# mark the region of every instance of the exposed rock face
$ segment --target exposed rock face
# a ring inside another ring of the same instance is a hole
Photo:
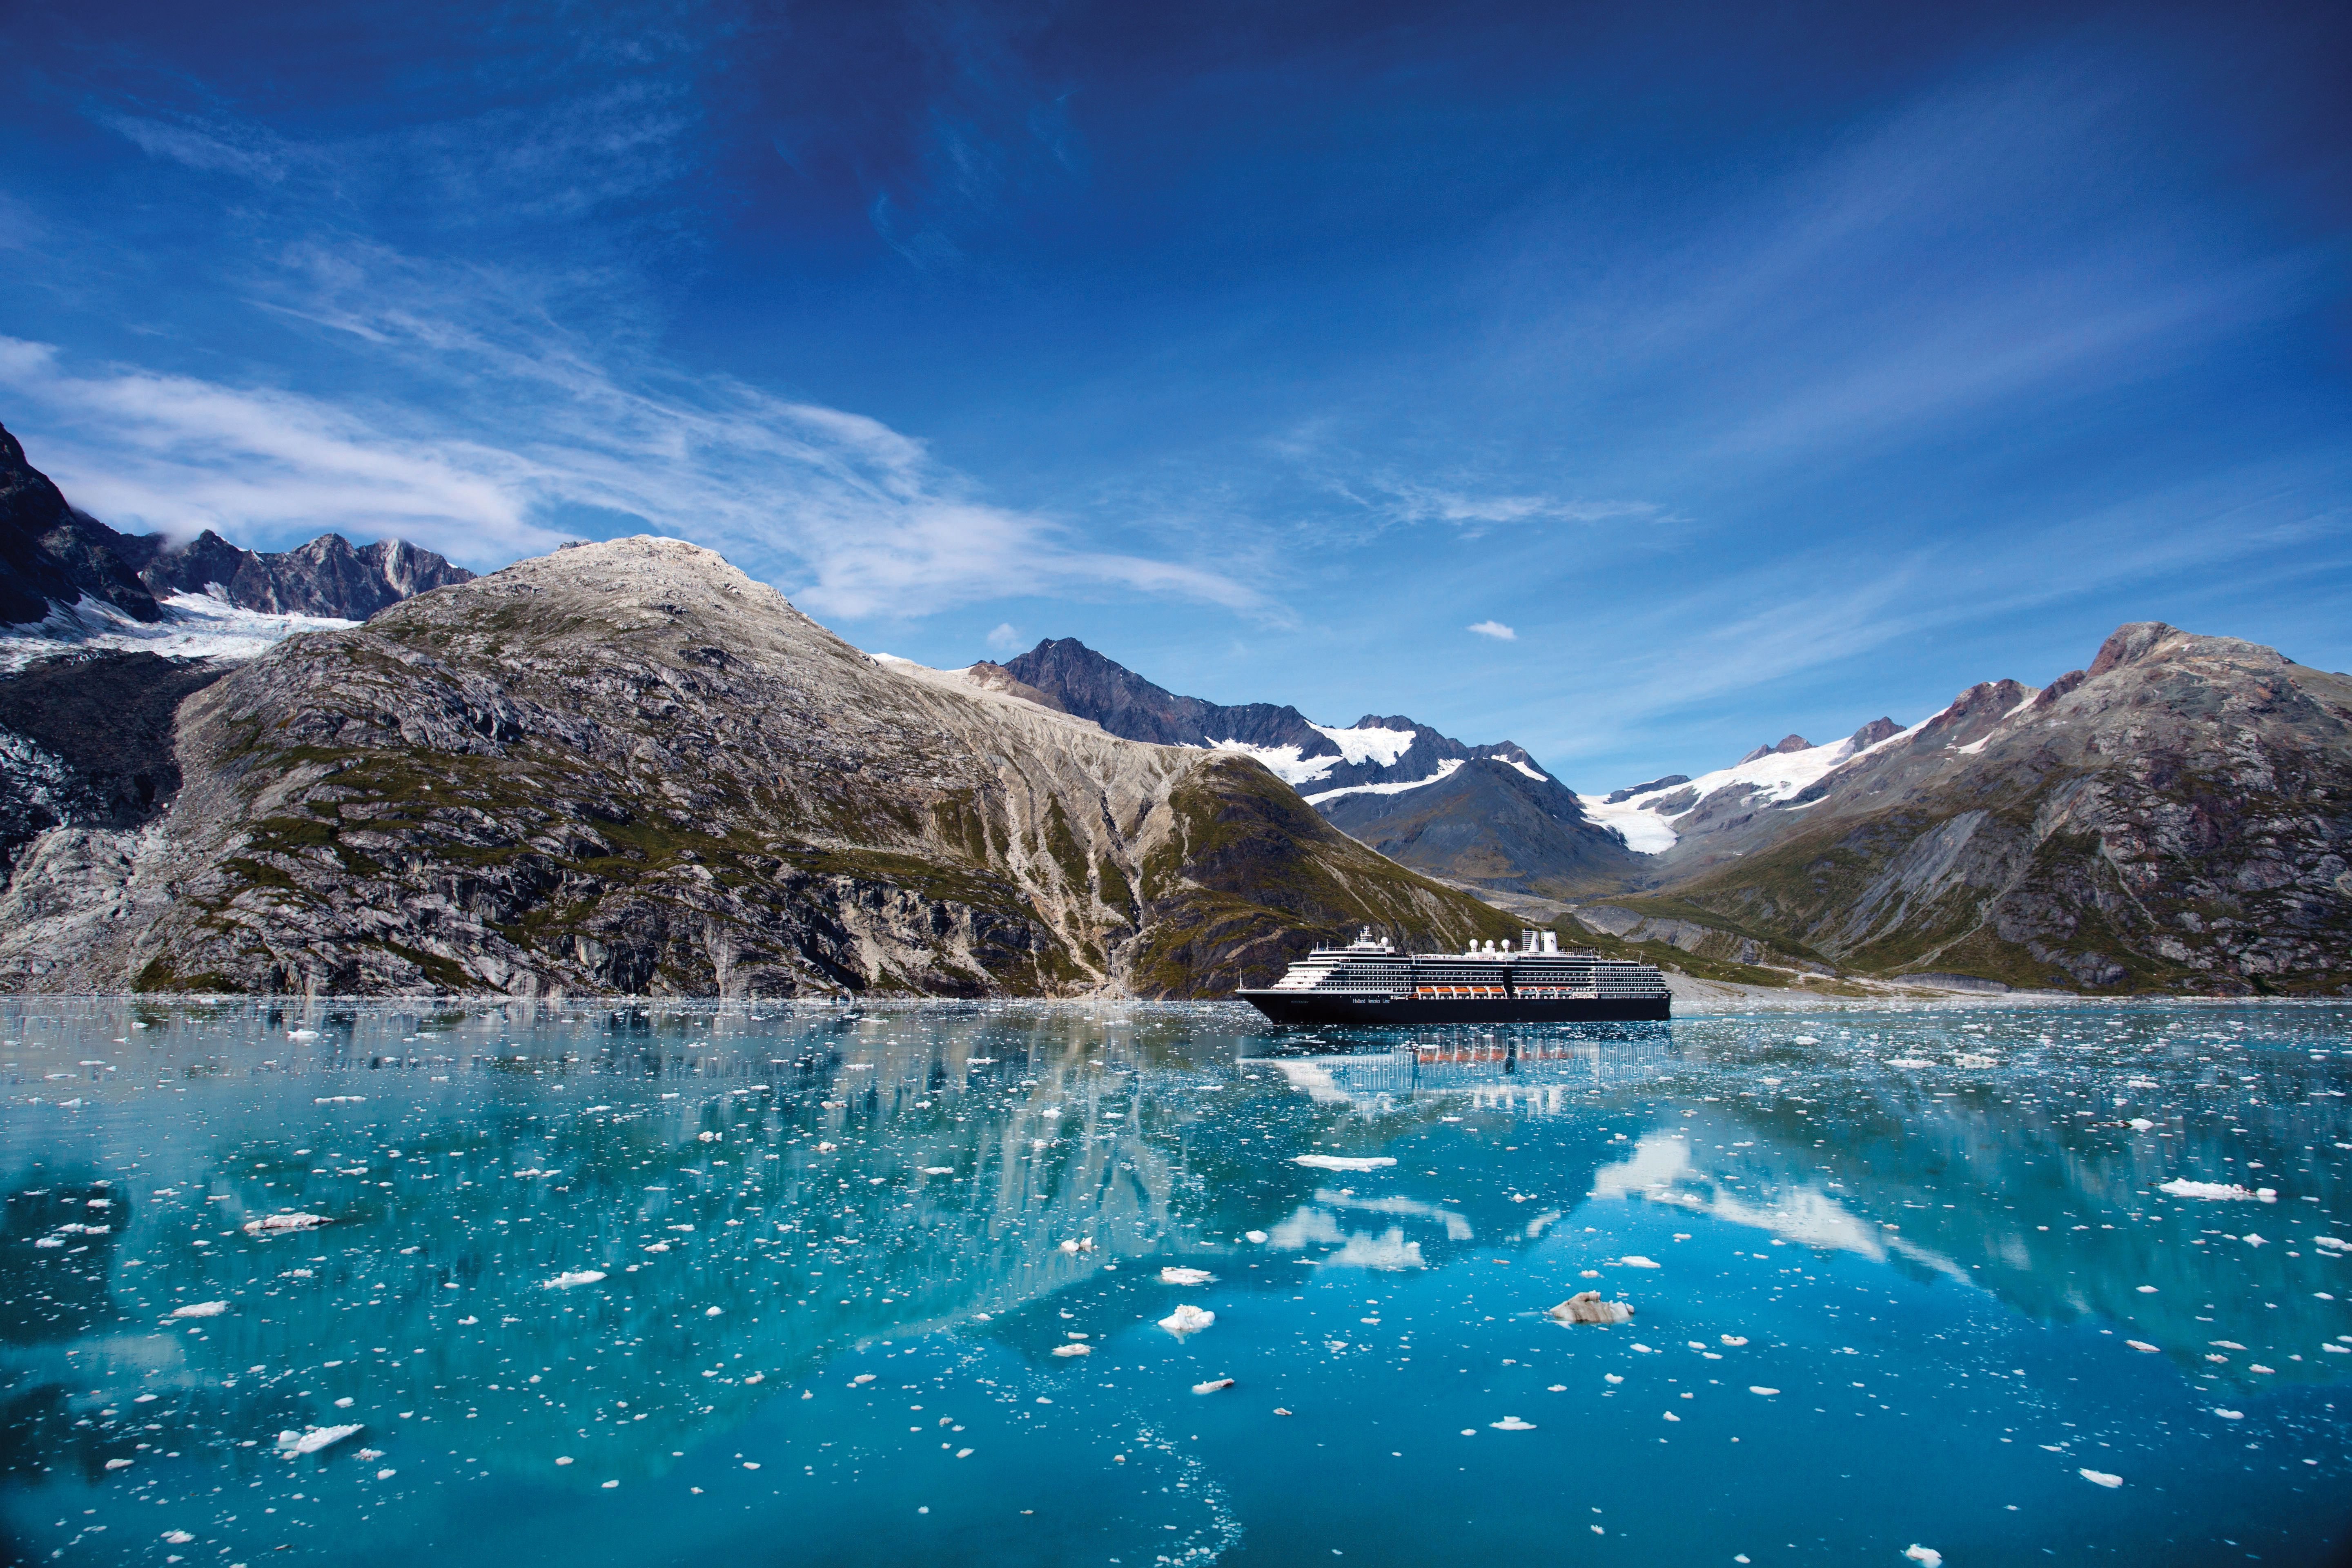
[[[1559,896],[1627,885],[1636,871],[1621,840],[1591,822],[1572,793],[1538,769],[1530,754],[1512,742],[1469,746],[1402,715],[1365,715],[1345,730],[1316,725],[1293,707],[1259,703],[1228,706],[1170,693],[1074,639],[1045,641],[1004,667],[1008,675],[1065,710],[1094,721],[1111,734],[1175,745],[1245,748],[1275,769],[1328,818],[1403,865],[1459,883]]]
[[[29,464],[18,441],[0,427],[0,624],[40,622],[55,608],[71,605],[86,595],[107,602],[134,619],[153,622],[163,614],[126,561],[112,549],[122,536],[70,508],[56,485]]]
[[[1739,760],[1743,764],[1774,754],[1786,754],[1811,749],[1813,743],[1798,734],[1790,733],[1776,744],[1759,745]]]
[[[356,620],[420,593],[473,578],[436,553],[394,539],[355,549],[337,534],[323,535],[292,551],[268,554],[237,548],[208,530],[184,545],[172,547],[163,535],[127,536],[71,508],[55,484],[30,465],[16,439],[0,427],[0,624],[32,624],[86,597],[104,602],[135,620],[154,624],[168,617],[157,597],[213,592],[241,609]]]
[[[1207,994],[1271,977],[1309,944],[1369,923],[1418,947],[1508,934],[1509,919],[1384,860],[1327,825],[1252,760],[1127,742],[1018,697],[867,658],[705,550],[642,538],[568,550],[381,611],[365,627],[291,637],[180,705],[177,759],[185,781],[169,814],[137,828],[58,827],[32,844],[0,906],[0,983],[21,989],[789,994],[845,989],[960,994],[1059,994],[1124,984],[1152,994]]]
[[[173,746],[173,715],[181,700],[220,677],[218,666],[171,660],[151,654],[109,652],[49,660],[0,683],[0,869],[13,866],[24,847],[53,827],[131,828],[152,818],[180,787]]]
[[[1639,913],[1723,922],[1855,967],[1890,973],[1941,971],[2017,984],[2305,993],[2346,991],[2352,973],[2352,679],[2297,666],[2266,647],[2143,623],[2119,628],[2090,666],[2037,692],[2009,680],[1976,685],[1915,732],[1835,769],[1782,805],[1727,812],[1701,837],[1675,846],[1689,869],[1659,898],[1624,900]]]
[[[289,552],[268,553],[240,549],[208,530],[183,547],[155,550],[142,562],[141,580],[158,595],[212,593],[238,607],[270,614],[288,614],[363,621],[385,607],[432,589],[473,580],[474,574],[454,565],[436,553],[397,540],[384,540],[356,549],[338,534],[325,534]],[[160,535],[133,542],[161,546]]]
[[[1637,871],[1636,858],[1619,839],[1591,823],[1571,792],[1549,778],[1532,779],[1497,759],[1469,761],[1434,782],[1401,793],[1348,795],[1318,804],[1332,823],[1394,860],[1454,881],[1502,890],[1564,897],[1622,889]]]

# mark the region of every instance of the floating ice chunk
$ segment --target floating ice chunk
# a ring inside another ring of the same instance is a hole
[[[163,1532],[161,1539],[173,1544],[184,1544],[195,1540],[192,1533],[184,1530],[175,1529]]]
[[[1234,1379],[1228,1377],[1206,1381],[1193,1385],[1192,1391],[1195,1395],[1203,1395],[1233,1387],[1236,1384]]]
[[[1507,1415],[1504,1419],[1488,1424],[1492,1429],[1509,1431],[1522,1431],[1537,1429],[1535,1424],[1526,1422],[1515,1415]]]
[[[706,1310],[706,1317],[716,1317],[723,1315],[724,1308],[714,1306]],[[600,1274],[595,1277],[600,1279],[604,1277]]]
[[[186,1304],[177,1308],[169,1315],[176,1319],[200,1319],[219,1316],[228,1310],[229,1303],[224,1300]]]
[[[2253,1200],[2257,1194],[2239,1184],[2200,1182],[2184,1179],[2177,1179],[2161,1184],[2158,1190],[2177,1197],[2191,1197],[2214,1200]]]
[[[1626,1255],[1619,1260],[1623,1266],[1646,1268],[1655,1268],[1661,1267],[1657,1262],[1644,1256],[1637,1255]]]
[[[2136,1339],[2129,1339],[2125,1342],[2128,1347],[2136,1351],[2147,1353],[2157,1353],[2160,1351],[2158,1345]]]
[[[2127,1124],[2135,1131],[2144,1131],[2153,1129],[2157,1123],[2147,1118],[2132,1118]]]
[[[1198,1287],[1213,1282],[1214,1276],[1208,1271],[1197,1268],[1172,1266],[1161,1268],[1159,1278],[1162,1283],[1183,1287]]]
[[[869,1373],[862,1373],[855,1375],[851,1381],[853,1387],[875,1381],[877,1374]]]
[[[1631,1349],[1638,1353],[1656,1353],[1653,1348],[1644,1343],[1637,1342],[1632,1343]]]
[[[1940,1568],[1943,1560],[1941,1552],[1937,1550],[1915,1543],[1907,1547],[1903,1555],[1906,1559],[1921,1564],[1923,1568]]]
[[[362,1424],[355,1424],[309,1427],[301,1431],[281,1430],[277,1440],[278,1451],[288,1455],[305,1455],[316,1453],[355,1436],[362,1429]]]
[[[2114,1489],[2122,1485],[2122,1478],[2116,1474],[2083,1468],[2077,1471],[2083,1479],[2095,1485],[2108,1489]]]
[[[590,1269],[575,1271],[565,1271],[543,1282],[542,1289],[563,1289],[596,1283],[606,1278],[604,1271]]]
[[[2256,1234],[2249,1232],[2241,1238],[2246,1245],[2257,1247],[2268,1244],[2265,1239]]]
[[[1793,1037],[1792,1043],[1800,1045],[1812,1045],[1821,1043],[1817,1037],[1804,1035]]]
[[[665,1241],[644,1245],[641,1250],[649,1254],[656,1254],[667,1253],[670,1248],[670,1244]]]
[[[310,1029],[294,1029],[286,1032],[286,1038],[296,1040],[316,1039],[319,1032]]]
[[[1244,1239],[1255,1245],[1264,1245],[1268,1239],[1268,1234],[1261,1230],[1251,1230],[1244,1233]]]
[[[266,1215],[246,1222],[242,1228],[248,1235],[257,1235],[308,1230],[331,1222],[328,1216],[306,1213],[287,1211]]]
[[[341,1096],[320,1097],[314,1098],[314,1104],[326,1105],[356,1104],[365,1102],[365,1097],[355,1095],[342,1095]]]
[[[921,1167],[921,1173],[928,1175],[951,1175],[955,1173],[954,1167],[940,1166]]]
[[[1059,1250],[1065,1254],[1074,1256],[1083,1253],[1092,1253],[1095,1249],[1095,1244],[1091,1238],[1080,1238],[1073,1240],[1066,1240],[1060,1244]]]
[[[2326,1249],[2352,1249],[2352,1243],[2333,1236],[2320,1236],[2314,1238],[2315,1245]]]
[[[1621,1374],[1612,1373],[1604,1373],[1604,1381],[1612,1384],[1622,1384],[1624,1380]]]
[[[2244,1412],[2222,1408],[2216,1408],[2212,1414],[2222,1419],[2231,1421],[2242,1420],[2244,1416]]]
[[[128,1468],[132,1465],[133,1461],[128,1458],[110,1458],[106,1461],[104,1467],[106,1470],[111,1471]]]
[[[1748,1343],[1747,1337],[1724,1334],[1720,1337],[1720,1342],[1727,1346],[1735,1347],[1743,1347]]]
[[[1613,1325],[1629,1321],[1634,1310],[1630,1303],[1602,1300],[1597,1290],[1587,1290],[1576,1294],[1547,1310],[1546,1316],[1552,1321],[1564,1324]]]
[[[63,1247],[66,1244],[66,1238],[60,1234],[37,1238],[34,1243],[37,1247],[47,1248]]]
[[[1309,1168],[1342,1172],[1364,1173],[1393,1166],[1399,1162],[1393,1157],[1352,1157],[1318,1154],[1300,1154],[1293,1157],[1293,1163]]]
[[[1093,1346],[1083,1342],[1071,1342],[1055,1347],[1051,1353],[1058,1357],[1081,1357],[1093,1354]]]
[[[1885,1065],[1895,1068],[1909,1069],[1920,1069],[1934,1067],[1934,1063],[1927,1059],[1916,1058],[1891,1058],[1885,1059]]]
[[[837,1145],[830,1142],[820,1142],[816,1146],[816,1152],[822,1153],[835,1152]]]
[[[1179,1304],[1169,1316],[1159,1321],[1158,1326],[1180,1337],[1202,1330],[1214,1323],[1215,1316],[1214,1312],[1189,1304]]]
[[[2142,1285],[2135,1288],[2137,1293],[2150,1294],[2158,1293],[2158,1288],[2150,1285]]]
[[[380,1481],[392,1479],[397,1473],[395,1469],[387,1468],[379,1469],[375,1475],[375,1479]]]
[[[1781,1392],[1777,1388],[1759,1385],[1750,1385],[1749,1393],[1763,1396],[1773,1396],[1778,1394]]]

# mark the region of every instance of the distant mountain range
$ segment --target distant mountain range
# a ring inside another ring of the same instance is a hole
[[[426,550],[393,539],[356,549],[338,534],[325,534],[286,552],[265,553],[237,547],[208,530],[191,541],[173,545],[163,534],[126,535],[69,505],[57,486],[30,464],[17,438],[0,427],[0,625],[23,629],[47,624],[57,640],[86,641],[112,625],[131,645],[154,645],[134,629],[219,616],[213,605],[265,616],[359,621],[421,592],[473,579],[473,574]],[[191,597],[213,602],[194,607],[174,602]]]
[[[1128,739],[1238,752],[1256,758],[1338,827],[1405,866],[1459,883],[1496,890],[1564,896],[1622,889],[1639,877],[1639,862],[1616,835],[1592,821],[1576,795],[1540,769],[1527,750],[1512,742],[1471,746],[1404,716],[1367,714],[1347,727],[1318,725],[1291,706],[1258,703],[1228,706],[1171,693],[1075,639],[1047,640],[995,669],[1032,697]]]

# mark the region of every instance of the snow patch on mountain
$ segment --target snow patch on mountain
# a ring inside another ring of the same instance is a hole
[[[1464,765],[1462,759],[1444,759],[1440,762],[1434,773],[1418,780],[1351,786],[1305,795],[1308,805],[1318,805],[1327,801],[1352,795],[1396,795],[1438,782],[1449,776]]]
[[[1295,788],[1323,778],[1343,759],[1339,755],[1303,756],[1300,745],[1293,744],[1277,747],[1256,746],[1234,739],[1213,742],[1207,749],[1250,755]]]
[[[343,619],[247,610],[212,594],[180,594],[157,597],[164,619],[154,623],[139,621],[111,605],[88,595],[37,622],[0,627],[0,672],[15,673],[37,659],[73,650],[143,651],[177,658],[251,659],[289,636],[305,632],[346,629],[361,623]]]
[[[1333,728],[1309,723],[1310,727],[1339,746],[1341,757],[1349,763],[1359,764],[1370,761],[1383,767],[1391,766],[1412,747],[1417,737],[1412,730],[1400,731],[1382,728]]]
[[[1526,763],[1515,758],[1498,757],[1493,760],[1504,762],[1530,779],[1538,782],[1550,782],[1549,776]]]
[[[1578,798],[1591,817],[1621,835],[1630,848],[1642,854],[1660,855],[1672,848],[1679,837],[1672,825],[1721,789],[1741,787],[1749,791],[1748,804],[1762,806],[1783,805],[1847,763],[1914,737],[1934,721],[1933,716],[1872,745],[1856,748],[1852,738],[1789,752],[1769,752],[1747,762],[1612,803],[1603,795],[1581,795]],[[1656,808],[1670,799],[1684,802],[1678,810],[1664,814]]]

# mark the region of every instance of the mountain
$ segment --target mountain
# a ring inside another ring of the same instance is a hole
[[[2089,665],[2037,690],[2010,679],[1973,685],[1932,718],[1903,730],[1883,720],[1839,743],[1778,753],[1598,807],[1653,858],[1654,892],[1583,913],[1598,928],[1640,940],[1663,922],[1683,922],[1853,969],[1888,974],[1934,973],[2002,984],[2082,989],[2352,994],[2352,678],[2301,667],[2267,647],[2148,622],[2119,627]]]
[[[1575,795],[1542,772],[1524,749],[1509,742],[1471,747],[1405,717],[1367,714],[1347,728],[1316,725],[1292,706],[1260,703],[1229,706],[1171,693],[1075,639],[1046,640],[1002,667],[1009,677],[1062,710],[1093,721],[1112,734],[1156,743],[1243,752],[1263,763],[1342,830],[1402,864],[1450,881],[1502,890],[1563,896],[1626,885],[1637,873],[1637,862],[1613,834],[1591,822]]]
[[[382,610],[364,626],[289,638],[180,701],[173,732],[180,790],[135,826],[51,827],[24,850],[0,906],[0,985],[25,990],[710,994],[1066,994],[1119,984],[1150,995],[1213,994],[1276,975],[1307,946],[1369,924],[1418,947],[1509,935],[1517,923],[1461,893],[1397,867],[1330,826],[1249,757],[1137,742],[966,678],[867,658],[710,552],[673,540],[639,539],[570,548]]]
[[[29,464],[18,440],[0,427],[0,624],[20,626],[58,619],[77,620],[76,607],[90,600],[108,607],[97,618],[163,628],[207,608],[174,605],[174,598],[203,595],[227,606],[263,615],[361,621],[395,602],[474,576],[436,553],[394,539],[355,549],[339,535],[325,534],[290,551],[266,554],[236,547],[209,530],[176,547],[163,535],[126,536],[69,506],[57,486]],[[60,641],[89,641],[61,629]]]

